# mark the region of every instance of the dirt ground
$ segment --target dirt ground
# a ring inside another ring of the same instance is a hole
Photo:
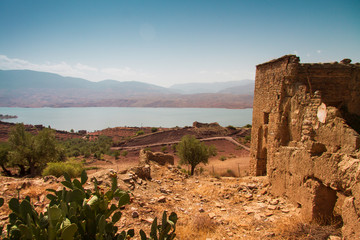
[[[202,169],[206,173],[214,176],[218,175],[223,176],[248,176],[248,171],[250,158],[249,157],[249,151],[233,144],[226,140],[215,140],[204,142],[208,145],[214,145],[217,150],[217,156],[209,158],[208,164],[202,164],[198,165],[197,170]],[[140,150],[126,150],[128,153],[126,157],[121,156],[116,161],[114,157],[105,156],[104,161],[94,161],[92,160],[88,161],[88,166],[103,169],[113,169],[117,171],[122,171],[139,164],[139,154]],[[174,156],[175,167],[179,165],[179,158],[174,152],[172,145],[167,145],[163,146],[155,146],[148,149],[154,152],[163,152]],[[189,166],[180,166],[188,171]],[[94,172],[98,171],[97,169],[89,171]]]
[[[132,239],[139,239],[139,230],[142,229],[149,234],[151,224],[155,217],[161,218],[163,211],[176,212],[179,218],[176,231],[176,239],[185,240],[268,239],[326,239],[330,236],[341,236],[336,228],[304,223],[300,217],[300,209],[282,198],[276,198],[268,193],[270,186],[266,177],[248,177],[249,159],[249,151],[243,147],[224,139],[218,139],[204,142],[209,145],[215,145],[217,150],[217,156],[210,158],[208,164],[197,166],[196,175],[189,177],[184,171],[188,170],[188,166],[178,166],[179,159],[174,152],[172,144],[153,146],[150,150],[154,152],[159,151],[174,155],[175,165],[160,166],[155,163],[150,163],[151,173],[151,180],[144,180],[137,177],[129,168],[139,165],[139,149],[133,150],[121,150],[121,152],[128,151],[126,157],[122,156],[118,159],[106,155],[103,160],[86,159],[86,167],[92,169],[87,171],[89,178],[95,177],[102,183],[101,187],[105,189],[110,188],[110,179],[109,174],[114,171],[118,173],[119,188],[130,191],[132,202],[122,210],[123,216],[117,224],[120,230],[135,229],[136,237]],[[45,211],[49,201],[46,197],[47,189],[60,189],[62,178],[52,178],[46,181],[42,178],[12,178],[0,176],[1,185],[0,196],[4,198],[6,203],[13,197],[18,197],[22,199],[26,196],[30,196],[38,212]],[[0,208],[0,226],[7,224],[10,211],[7,204]],[[164,135],[157,134],[159,143]],[[209,137],[208,132],[200,132],[204,136]],[[87,187],[91,188],[93,184],[87,183]],[[166,132],[167,136],[171,136],[171,132]],[[244,132],[240,134],[248,134]],[[176,138],[180,137],[176,134]]]

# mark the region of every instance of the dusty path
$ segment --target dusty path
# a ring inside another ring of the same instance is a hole
[[[127,147],[114,147],[111,149],[116,150],[137,150],[149,147],[154,147],[158,146],[171,145],[179,143],[180,141],[169,141],[167,142],[163,142],[151,144],[142,145]],[[225,140],[229,141],[238,146],[240,146],[246,150],[249,151],[251,149],[244,145],[239,143],[236,141],[231,137],[210,137],[212,138],[208,138],[198,139],[201,141],[208,141],[221,140]]]

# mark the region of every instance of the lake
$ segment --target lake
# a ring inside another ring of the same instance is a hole
[[[41,124],[45,126],[50,126],[58,130],[64,130],[69,131],[73,128],[75,131],[82,130],[92,131],[104,129],[110,127],[122,127],[126,126],[135,127],[167,127],[167,128],[179,126],[180,127],[191,126],[194,121],[206,123],[217,122],[222,126],[226,126],[231,125],[237,127],[243,126],[252,122],[252,109],[233,109],[211,108],[131,108],[109,107],[90,107],[68,108],[16,108],[0,107],[0,114],[6,115],[15,115],[19,117],[15,119],[7,119],[2,121],[17,123],[32,124],[32,125]]]

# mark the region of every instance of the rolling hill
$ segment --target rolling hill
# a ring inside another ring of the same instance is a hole
[[[230,108],[245,108],[252,107],[253,90],[240,94],[229,91],[240,85],[239,82],[198,84],[191,85],[192,89],[198,89],[191,94],[187,90],[186,94],[182,94],[176,87],[166,88],[151,84],[141,82],[131,81],[120,82],[115,80],[106,80],[98,82],[93,82],[80,78],[64,77],[53,73],[39,72],[27,70],[0,70],[0,106],[5,107],[111,107],[207,107]],[[247,88],[246,83],[242,88]],[[215,88],[219,92],[213,92]]]

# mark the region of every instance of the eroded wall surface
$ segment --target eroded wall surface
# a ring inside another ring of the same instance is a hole
[[[288,55],[257,66],[253,110],[252,136],[251,149],[251,174],[256,175],[268,175],[272,186],[271,190],[273,194],[286,196],[300,206],[305,219],[311,221],[329,222],[336,215],[341,216],[344,223],[343,232],[345,239],[355,239],[360,238],[360,136],[360,64],[351,64],[349,59],[345,59],[341,62],[317,64],[300,63],[299,58],[293,55]]]

